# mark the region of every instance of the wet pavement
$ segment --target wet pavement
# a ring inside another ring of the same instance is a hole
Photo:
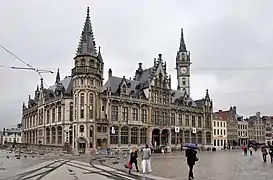
[[[152,175],[143,175],[133,171],[131,176],[126,172],[129,170],[124,168],[124,164],[127,164],[128,160],[122,157],[119,161],[119,164],[113,164],[114,159],[107,159],[104,162],[94,161],[93,166],[89,164],[89,160],[96,157],[84,156],[48,156],[40,157],[15,159],[14,157],[6,158],[5,155],[1,154],[0,159],[4,164],[6,170],[0,171],[0,179],[4,179],[6,177],[11,177],[18,173],[27,171],[38,174],[40,173],[45,175],[44,179],[63,179],[63,178],[72,180],[79,179],[88,179],[93,178],[98,179],[135,179],[156,180],[163,179],[186,180],[188,170],[184,153],[174,153],[170,154],[152,154]],[[195,179],[210,180],[232,180],[236,179],[245,180],[272,180],[273,174],[273,164],[270,163],[269,158],[267,163],[263,163],[260,151],[254,152],[252,156],[244,156],[242,151],[238,150],[233,150],[229,151],[205,152],[199,152],[198,155],[199,160],[194,168]],[[38,167],[57,159],[64,159],[48,168],[57,169],[53,171],[47,169],[48,167],[44,168],[40,171],[32,171]],[[138,164],[140,165],[140,160]],[[32,179],[38,178],[34,177]]]
[[[245,180],[272,180],[273,176],[273,165],[269,161],[269,156],[267,163],[263,163],[260,151],[254,152],[252,157],[251,155],[244,156],[242,151],[238,150],[233,150],[229,151],[205,152],[200,152],[198,155],[199,160],[194,168],[194,174],[197,180],[220,180],[232,180],[236,179]],[[176,180],[181,179],[186,179],[188,171],[188,168],[186,164],[186,159],[183,153],[175,153],[171,154],[156,154],[152,156],[152,165],[153,175],[159,176]],[[115,165],[110,161],[103,162],[105,165],[114,167],[120,169],[124,169],[124,165],[127,160],[125,160],[119,164]]]

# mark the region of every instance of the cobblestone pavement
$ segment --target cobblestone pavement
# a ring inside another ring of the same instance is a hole
[[[252,157],[251,155],[244,156],[241,150],[232,150],[230,151],[205,152],[201,152],[198,154],[199,160],[194,168],[194,174],[197,180],[220,180],[232,180],[236,179],[243,180],[272,180],[273,174],[273,164],[269,163],[269,158],[267,163],[263,163],[260,151],[254,152]],[[188,168],[186,164],[186,159],[184,153],[172,154],[156,154],[152,156],[152,165],[153,175],[159,176],[176,180],[181,179],[186,179],[188,171]],[[114,167],[120,169],[124,169],[124,164],[127,164],[125,160],[119,164],[115,165],[110,161],[103,162],[105,165]]]

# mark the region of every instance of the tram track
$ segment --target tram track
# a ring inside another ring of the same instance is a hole
[[[86,168],[85,168],[81,166],[86,166],[86,164],[84,164],[76,162],[72,161],[74,162],[68,163],[66,164],[68,165],[85,171],[87,172],[83,174],[85,174],[92,173],[101,175],[110,179],[119,180],[123,179],[124,180],[134,180],[139,179],[139,176],[126,173],[125,173],[118,171],[108,171],[104,169],[97,167],[91,164],[87,167],[90,167],[94,169],[95,170],[93,170]]]
[[[44,177],[60,167],[68,162],[68,160],[57,160],[55,161],[38,168],[25,172],[18,174],[14,176],[5,178],[0,180],[25,180],[33,178],[36,178],[36,180],[40,180]],[[39,172],[40,171],[42,172]]]

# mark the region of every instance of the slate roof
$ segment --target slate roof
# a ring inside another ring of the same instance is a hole
[[[152,72],[154,67],[150,68],[149,68],[142,71],[138,81],[119,77],[113,76],[109,77],[106,83],[104,84],[103,89],[104,90],[110,90],[111,88],[111,92],[117,92],[124,80],[128,84],[129,82],[130,86],[128,87],[127,87],[129,92],[134,92],[130,94],[135,96],[138,97],[143,90],[149,88],[150,78]],[[176,90],[171,90],[171,102],[174,103],[175,101],[176,100],[182,97],[183,97],[183,92]],[[195,101],[192,100],[192,98],[188,97],[188,101],[192,103],[191,106],[193,107],[202,107],[204,100],[199,100],[199,106],[198,105]]]
[[[48,88],[48,90],[50,90],[54,92],[58,89],[62,87],[60,86],[63,86],[64,90],[65,93],[70,94],[73,87],[72,86],[72,77],[70,76],[66,76],[65,78],[56,84],[53,85]]]

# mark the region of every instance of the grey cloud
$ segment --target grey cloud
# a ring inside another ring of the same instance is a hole
[[[201,67],[216,68],[227,68],[261,66],[273,66],[271,49],[273,40],[273,24],[270,19],[272,15],[271,8],[273,3],[269,0],[260,2],[253,0],[208,1],[186,0],[169,2],[164,0],[134,1],[116,0],[113,4],[105,0],[83,1],[75,2],[42,0],[38,2],[29,0],[23,1],[8,1],[1,4],[0,13],[1,23],[5,25],[0,29],[1,43],[34,66],[42,68],[48,68],[55,71],[59,66],[62,77],[70,75],[70,70],[73,66],[73,60],[84,22],[86,5],[91,5],[91,15],[97,46],[101,46],[105,64],[105,77],[107,78],[107,69],[112,67],[114,75],[119,76],[133,77],[138,62],[142,61],[144,67],[150,67],[153,63],[153,59],[159,52],[167,62],[168,72],[172,75],[173,88],[176,88],[175,57],[179,42],[180,28],[183,27],[187,45],[192,54],[193,95],[199,98],[204,95],[205,88],[209,88],[214,101],[215,109],[225,109],[232,105],[237,105],[242,114],[253,114],[260,108],[261,112],[271,113],[273,99],[270,92],[273,87],[271,81],[272,71],[224,71],[204,69],[197,69]],[[20,112],[22,101],[27,101],[29,94],[33,95],[36,86],[39,82],[39,77],[31,72],[5,70],[0,69],[0,80],[1,86],[0,93],[8,96],[0,96],[0,117],[5,119],[1,121],[0,126],[8,125],[12,121],[20,121]],[[18,62],[1,50],[0,55],[0,64],[23,66]],[[55,75],[44,74],[45,82],[49,85],[54,82]]]

